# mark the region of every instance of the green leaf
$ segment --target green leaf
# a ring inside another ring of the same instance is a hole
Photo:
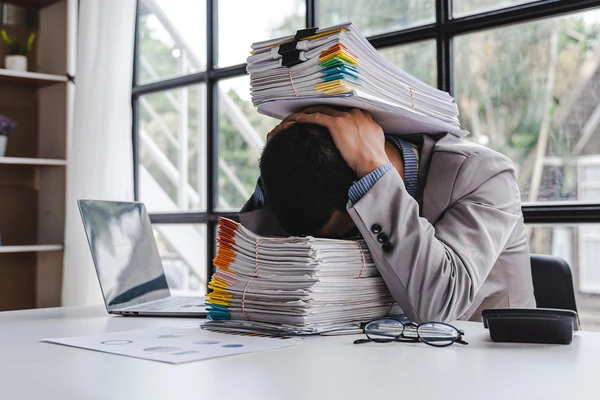
[[[3,28],[0,32],[0,34],[7,45],[9,47],[11,55],[20,54],[20,47],[17,41],[13,39],[10,38],[7,33]]]
[[[8,36],[7,32],[3,29],[0,32],[1,35],[6,44],[10,47],[14,46],[15,42],[15,41]]]
[[[35,39],[37,33],[33,32],[29,35],[25,48],[23,52],[23,55],[26,55],[31,51],[32,45]]]

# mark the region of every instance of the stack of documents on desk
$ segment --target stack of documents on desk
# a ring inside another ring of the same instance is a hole
[[[387,315],[394,304],[385,284],[377,271],[365,242],[361,240],[344,240],[303,237],[275,238],[258,236],[234,221],[220,218],[218,232],[218,249],[214,264],[218,268],[208,286],[213,291],[207,295],[209,320],[203,327],[209,330],[291,335],[296,334],[310,334],[356,327],[363,321],[367,321]]]
[[[252,44],[253,53],[247,60],[247,70],[250,75],[252,100],[259,112],[277,118],[283,118],[292,113],[313,105],[328,105],[344,107],[356,107],[370,111],[375,121],[379,123],[386,133],[406,134],[413,133],[434,133],[449,132],[461,138],[469,132],[459,129],[458,108],[453,98],[448,93],[432,87],[412,76],[385,59],[376,50],[352,23],[349,22],[323,29],[299,31],[295,36],[288,36]]]

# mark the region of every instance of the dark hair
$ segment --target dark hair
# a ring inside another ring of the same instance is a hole
[[[267,142],[260,160],[260,171],[267,201],[282,228],[292,235],[318,235],[319,231],[330,219],[335,210],[345,212],[348,199],[348,190],[356,179],[356,175],[345,161],[336,147],[327,128],[317,125],[296,123],[290,128],[275,135]]]

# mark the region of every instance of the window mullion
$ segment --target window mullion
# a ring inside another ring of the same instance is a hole
[[[213,272],[213,265],[212,261],[215,256],[215,222],[211,220],[217,206],[218,161],[218,81],[213,73],[218,57],[218,0],[207,0],[207,86],[206,95],[207,118],[206,169],[206,197],[207,213],[206,250],[207,260],[206,265],[207,277],[211,276]]]
[[[451,71],[452,67],[451,52],[452,52],[450,40],[450,36],[444,28],[450,19],[450,14],[451,0],[436,0],[436,36],[437,58],[438,88],[445,91],[452,92],[452,76]]]
[[[318,27],[320,22],[320,0],[306,0],[306,28],[314,27]]]

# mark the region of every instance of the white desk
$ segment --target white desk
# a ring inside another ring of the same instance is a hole
[[[419,399],[461,399],[539,399],[600,398],[600,334],[582,332],[568,345],[493,344],[480,323],[456,322],[456,326],[464,330],[468,346],[454,345],[440,350],[421,343],[351,344],[357,336],[322,337],[308,338],[299,346],[266,352],[221,358],[179,365],[172,365],[39,342],[39,338],[78,336],[106,332],[162,326],[197,327],[199,321],[190,319],[132,318],[108,316],[102,307],[77,307],[0,313],[0,399],[84,400],[91,399],[211,399],[215,400],[236,399]]]

